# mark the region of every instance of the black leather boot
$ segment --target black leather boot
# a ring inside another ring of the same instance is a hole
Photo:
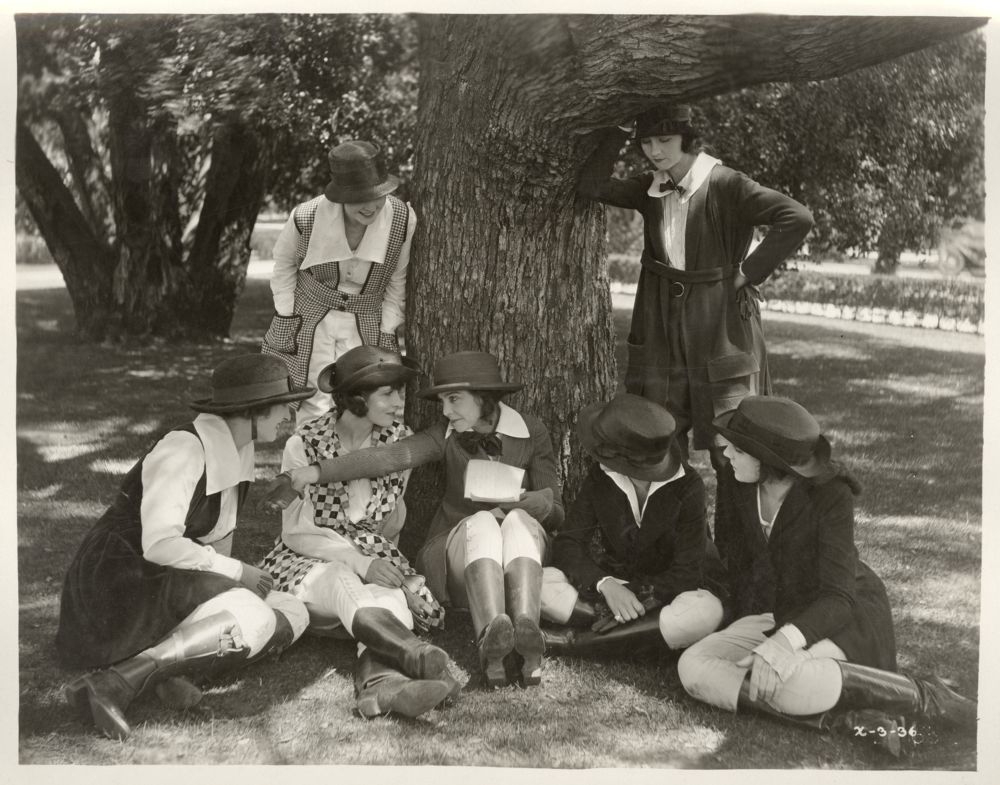
[[[378,607],[363,607],[356,611],[352,625],[352,633],[355,639],[377,654],[380,658],[411,678],[438,680],[448,683],[450,696],[456,699],[463,685],[453,677],[448,667],[449,658],[445,651],[420,639],[387,609]]]
[[[542,578],[542,564],[527,557],[519,557],[512,560],[507,566],[504,574],[507,611],[514,625],[514,648],[521,658],[521,678],[524,686],[536,686],[540,684],[545,641],[539,626]]]
[[[574,656],[611,656],[631,654],[641,647],[652,645],[666,647],[659,629],[659,613],[651,613],[633,621],[616,626],[603,633],[595,633],[589,630],[581,631],[566,627],[559,629],[543,629],[546,653],[551,655]]]
[[[499,687],[509,683],[503,659],[514,649],[515,641],[514,626],[505,611],[503,571],[499,562],[484,557],[467,564],[464,573],[465,583],[481,666],[488,686]]]
[[[65,688],[65,695],[68,702],[78,710],[88,708],[95,726],[108,737],[122,739],[129,737],[131,730],[124,715],[132,700],[153,684],[165,678],[198,671],[212,665],[220,658],[234,657],[245,660],[247,649],[235,646],[234,631],[238,636],[238,625],[234,616],[226,610],[205,619],[180,626],[161,642],[105,670],[84,675]]]
[[[392,713],[414,718],[434,708],[448,697],[450,686],[443,681],[411,679],[382,660],[370,650],[366,649],[357,659],[355,670],[355,685],[356,705],[360,714],[366,718]]]

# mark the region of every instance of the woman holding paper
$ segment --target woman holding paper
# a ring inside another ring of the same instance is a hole
[[[414,436],[387,447],[359,451],[347,457],[326,459],[284,474],[269,489],[264,502],[283,507],[309,483],[377,476],[444,459],[447,489],[417,559],[417,567],[438,600],[470,609],[486,683],[492,687],[508,684],[507,665],[516,666],[526,687],[540,684],[544,640],[539,627],[543,563],[550,535],[564,519],[556,464],[548,432],[540,420],[512,409],[500,400],[503,395],[521,389],[521,384],[503,380],[495,357],[485,352],[459,352],[437,360],[430,385],[419,393],[422,397],[441,400],[444,420]]]

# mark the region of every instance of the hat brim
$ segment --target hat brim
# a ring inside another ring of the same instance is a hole
[[[380,387],[386,385],[394,386],[405,383],[419,375],[419,369],[407,364],[407,359],[403,357],[403,364],[389,363],[381,363],[361,369],[346,379],[339,385],[332,385],[332,377],[335,371],[336,362],[326,366],[320,373],[317,380],[318,387],[323,393],[345,392],[362,387]]]
[[[394,175],[387,175],[386,180],[382,183],[372,186],[368,186],[361,188],[350,188],[338,186],[332,179],[326,187],[324,194],[327,199],[336,203],[360,203],[375,200],[396,191],[400,184],[399,178]]]
[[[584,407],[579,414],[576,430],[581,446],[587,454],[607,468],[635,479],[646,481],[663,481],[669,479],[675,475],[682,462],[680,447],[675,438],[671,439],[662,459],[655,463],[634,463],[621,458],[611,459],[599,455],[596,451],[600,443],[594,434],[593,426],[596,419],[606,404],[599,402]]]
[[[309,386],[302,389],[260,399],[222,404],[215,402],[210,398],[193,399],[188,402],[189,408],[202,413],[225,414],[281,403],[289,403],[308,399],[316,393],[316,388]]]
[[[505,393],[518,391],[523,388],[523,384],[510,382],[498,382],[490,384],[480,384],[469,382],[458,382],[446,384],[436,385],[418,391],[417,396],[426,399],[432,399],[440,393],[456,391],[466,391],[475,392],[479,391],[490,392],[500,392]]]
[[[713,419],[713,429],[737,447],[764,463],[784,471],[807,479],[816,477],[828,471],[832,448],[825,436],[819,435],[813,454],[808,461],[798,464],[790,464],[771,449],[750,437],[730,429],[728,425],[736,410],[732,410]]]

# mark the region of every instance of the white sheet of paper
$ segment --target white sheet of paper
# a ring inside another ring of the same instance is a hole
[[[471,459],[466,467],[464,492],[467,499],[480,502],[510,502],[518,500],[521,496],[525,470],[495,461],[479,459]]]

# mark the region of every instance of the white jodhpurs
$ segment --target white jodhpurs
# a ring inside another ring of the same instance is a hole
[[[287,593],[271,591],[264,600],[248,589],[234,588],[220,594],[199,605],[179,626],[206,618],[222,611],[227,611],[233,615],[238,625],[236,644],[249,647],[248,658],[256,655],[270,639],[274,632],[276,623],[275,612],[279,611],[289,620],[295,639],[301,636],[308,623],[308,613],[303,603]]]
[[[413,629],[413,619],[402,590],[397,588],[388,588],[365,582],[348,566],[339,562],[328,562],[313,567],[293,591],[294,595],[304,602],[314,620],[322,619],[324,626],[332,626],[339,621],[347,632],[351,632],[355,613],[362,607],[380,607],[389,610],[409,629]]]
[[[775,627],[772,613],[743,617],[722,630],[707,636],[687,649],[678,662],[678,675],[686,691],[694,698],[733,712],[737,710],[739,692],[750,668],[736,664],[766,639],[766,633]],[[793,675],[786,680],[769,703],[776,710],[796,717],[828,711],[836,704],[841,692],[842,676],[836,660],[847,660],[844,652],[829,639],[823,639],[807,649],[812,658],[804,662]]]

